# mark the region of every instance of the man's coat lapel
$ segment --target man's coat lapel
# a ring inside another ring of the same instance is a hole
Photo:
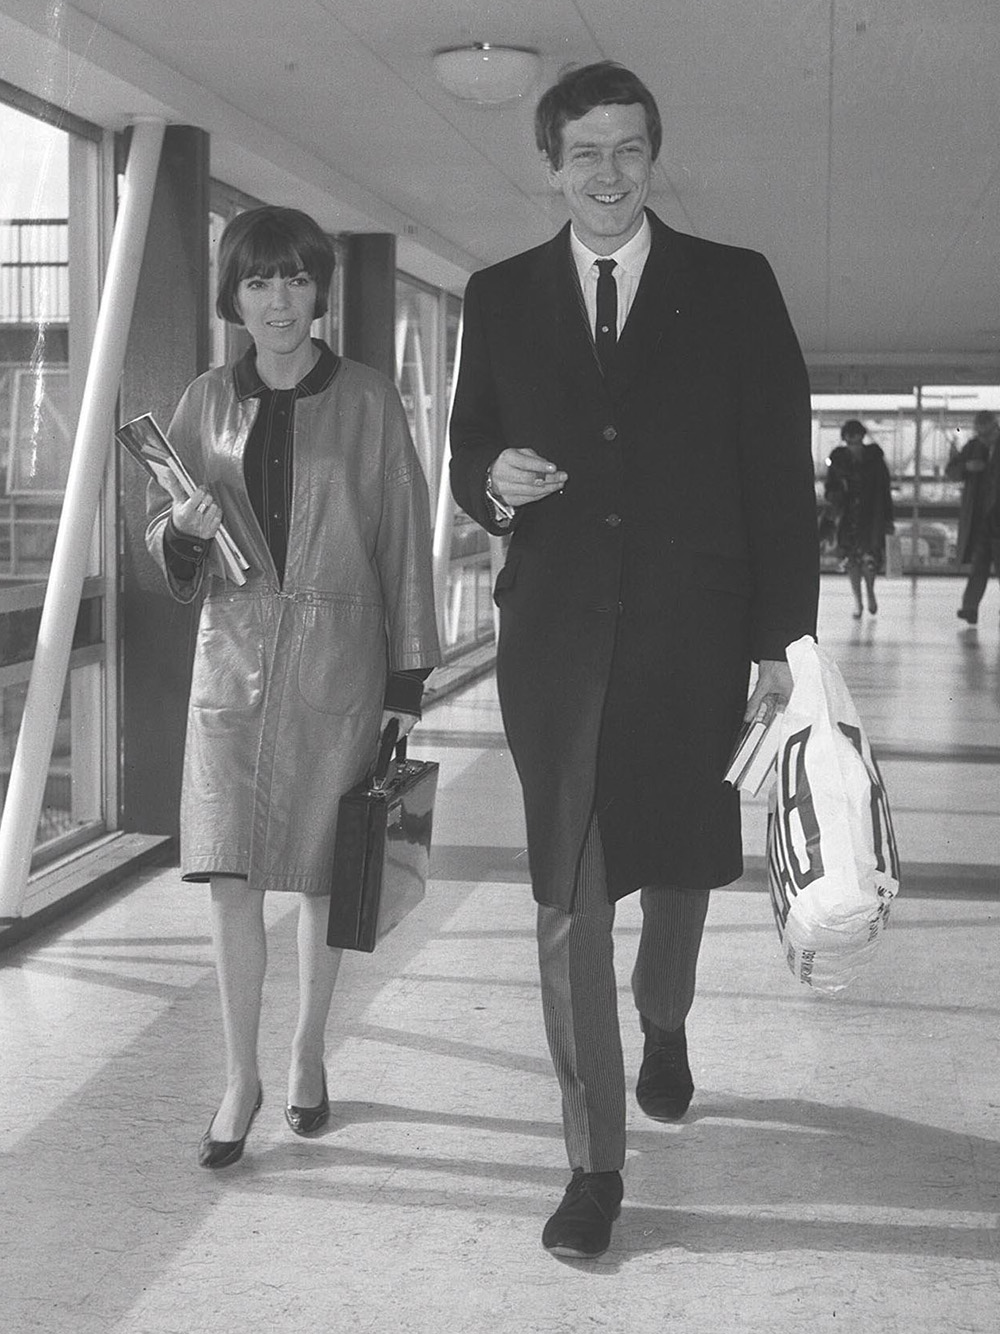
[[[574,381],[576,388],[618,399],[624,396],[650,366],[664,338],[674,333],[684,312],[687,269],[681,238],[650,214],[652,233],[651,248],[636,295],[618,344],[613,372],[606,383],[603,379],[570,246],[568,223],[540,253],[537,275],[538,291],[537,311],[540,335],[552,350],[559,372]]]

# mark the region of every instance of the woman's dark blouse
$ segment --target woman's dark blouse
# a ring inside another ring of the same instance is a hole
[[[237,396],[242,400],[255,396],[261,403],[248,439],[244,457],[244,476],[250,501],[267,543],[280,583],[284,577],[290,523],[293,474],[294,409],[298,399],[320,393],[329,387],[338,372],[341,360],[321,340],[313,340],[320,353],[315,364],[303,379],[291,389],[272,389],[263,382],[257,370],[255,351],[252,346],[233,368]],[[180,581],[190,580],[211,549],[209,543],[181,532],[169,521],[164,534],[164,550],[170,570]],[[432,668],[389,673],[384,708],[419,715],[424,680]]]

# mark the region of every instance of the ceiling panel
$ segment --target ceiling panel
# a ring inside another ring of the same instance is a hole
[[[545,239],[565,219],[561,200],[548,189],[532,140],[533,94],[520,102],[490,109],[454,100],[435,84],[430,64],[434,49],[478,40],[534,46],[543,54],[543,87],[565,62],[614,57],[635,68],[650,85],[661,107],[666,134],[651,201],[667,222],[696,234],[765,250],[779,275],[803,343],[811,356],[973,354],[1000,361],[997,275],[1000,270],[1000,83],[995,68],[1000,42],[1000,4],[985,0],[698,0],[409,0],[405,7],[383,0],[90,0],[44,7],[33,0],[0,0],[4,12],[71,54],[48,81],[78,103],[72,109],[104,119],[163,104],[176,119],[203,123],[213,133],[213,163],[244,190],[281,191],[298,176],[313,175],[320,208],[326,190],[334,220],[367,216],[448,259],[455,275]],[[0,45],[0,76],[21,85],[40,79],[21,43],[6,61]]]

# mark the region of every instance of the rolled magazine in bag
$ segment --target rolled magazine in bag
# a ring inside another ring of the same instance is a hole
[[[767,695],[762,701],[753,718],[744,722],[737,737],[723,781],[742,791],[757,795],[769,777],[773,776],[775,762],[779,746],[781,709],[777,695]]]
[[[198,489],[196,483],[151,414],[146,413],[126,423],[116,431],[116,438],[130,456],[167,491],[166,479],[169,474],[178,482],[188,497]],[[250,566],[223,523],[216,534],[215,541],[227,578],[238,585],[246,584],[245,572]]]

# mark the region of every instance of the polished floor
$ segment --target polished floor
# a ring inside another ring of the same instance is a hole
[[[818,996],[793,981],[780,952],[762,876],[763,803],[747,803],[745,880],[713,896],[689,1034],[698,1093],[684,1123],[663,1127],[631,1108],[625,1203],[610,1251],[598,1262],[559,1262],[540,1249],[539,1233],[566,1180],[557,1095],[541,1028],[519,798],[489,679],[428,711],[413,752],[442,762],[432,882],[426,901],[370,955],[346,959],[329,1028],[328,1064],[334,1113],[328,1132],[312,1142],[294,1139],[281,1117],[286,1051],[294,1019],[292,901],[276,897],[269,907],[271,959],[262,1042],[265,1101],[242,1163],[217,1174],[198,1169],[194,1153],[219,1091],[220,1043],[204,889],[182,888],[172,870],[150,872],[51,931],[0,955],[0,1330],[68,1334],[368,1334],[577,1334],[584,1331],[932,1334],[1000,1332],[1000,932],[1000,600],[991,586],[975,631],[955,620],[958,582],[880,582],[880,613],[853,621],[845,581],[823,582],[821,637],[836,654],[883,764],[903,863],[903,888],[879,954],[861,981],[836,1000]],[[636,1068],[640,1044],[626,985],[639,922],[632,899],[621,906],[617,934],[626,1058]]]

